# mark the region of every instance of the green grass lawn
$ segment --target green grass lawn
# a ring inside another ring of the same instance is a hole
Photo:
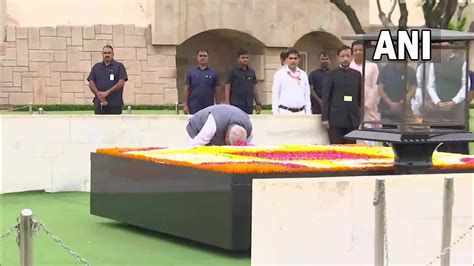
[[[90,194],[82,192],[63,193],[26,192],[0,195],[1,217],[0,235],[14,224],[21,210],[25,208],[32,209],[34,216],[58,237],[84,258],[92,265],[130,265],[203,266],[207,265],[216,266],[250,266],[250,252],[232,252],[147,230],[127,225],[111,220],[91,215],[89,206]],[[44,231],[40,231],[34,239],[34,265],[82,265],[46,235]],[[0,265],[19,265],[19,250],[15,240],[16,235],[14,234],[0,242]]]

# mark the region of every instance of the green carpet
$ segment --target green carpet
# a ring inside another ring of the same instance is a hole
[[[14,224],[21,210],[25,208],[31,208],[35,217],[57,236],[84,258],[92,265],[164,265],[168,266],[203,265],[225,266],[230,265],[250,265],[250,252],[232,252],[216,248],[119,223],[115,221],[94,216],[89,214],[89,193],[58,193],[26,192],[0,195],[1,217],[1,235]],[[34,239],[34,251],[35,265],[82,265],[69,254],[57,244],[41,230]],[[0,265],[19,265],[19,250],[15,241],[16,233],[1,242]]]

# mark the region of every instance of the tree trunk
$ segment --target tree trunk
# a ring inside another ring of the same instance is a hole
[[[458,6],[457,15],[457,21],[460,22],[461,22],[463,18],[463,14],[464,10],[468,5],[468,3],[466,0],[465,4],[463,4]]]
[[[408,15],[409,15],[407,7],[406,2],[405,0],[399,0],[400,15],[398,27],[400,29],[406,29],[407,27]]]
[[[380,0],[377,0],[378,16],[383,26],[386,28],[394,27],[394,25],[392,22],[390,16],[392,15],[387,16],[382,10],[380,3]],[[395,1],[394,3],[396,3]]]
[[[343,12],[349,21],[353,29],[356,34],[364,34],[365,32],[363,29],[361,24],[355,12],[351,6],[346,4],[344,0],[330,0],[330,2],[334,4],[339,10]]]
[[[434,17],[434,10],[435,4],[436,4],[434,0],[430,0],[432,1],[426,1],[422,6],[422,8],[425,20],[426,27],[431,28],[436,28],[436,25]]]
[[[431,16],[431,23],[433,24],[433,28],[441,28],[443,19],[445,17],[445,13],[447,9],[448,3],[449,0],[439,0],[438,4],[436,5],[434,9],[432,9]]]
[[[446,4],[443,14],[443,15],[441,18],[440,27],[443,29],[448,29],[449,23],[456,12],[456,10],[458,5],[458,1],[456,0],[449,0]]]
[[[448,29],[450,21],[456,13],[458,6],[458,0],[439,0],[438,5],[435,0],[428,0],[423,3],[422,8],[425,20],[425,26],[429,28],[439,28]],[[349,21],[355,33],[359,34],[363,34],[365,33],[356,13],[351,6],[346,3],[345,0],[329,0],[342,12],[343,12]],[[399,29],[406,29],[409,14],[406,3],[407,0],[393,0],[395,5],[398,1],[400,12],[400,16],[398,25]],[[380,0],[376,1],[379,14],[379,18],[385,28],[390,28],[395,26],[391,20],[391,16],[394,6],[392,6],[388,16],[383,11],[380,4]],[[462,17],[462,11],[468,4],[467,0],[464,6],[459,8],[458,16],[458,22]],[[470,25],[472,30],[474,22]]]
[[[388,13],[388,18],[391,22],[391,17],[394,11],[397,4],[397,1],[393,1],[392,5],[389,12]]]

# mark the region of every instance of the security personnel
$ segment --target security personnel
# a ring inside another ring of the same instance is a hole
[[[254,99],[256,104],[256,112],[258,115],[261,111],[261,105],[256,84],[257,84],[257,78],[254,70],[248,66],[249,58],[249,54],[245,49],[240,49],[237,55],[237,60],[239,65],[231,69],[228,74],[225,86],[225,95],[226,103],[235,106],[239,108],[248,114],[253,114],[253,105]]]
[[[183,110],[185,114],[193,114],[207,107],[216,104],[217,92],[219,88],[219,81],[217,72],[211,68],[208,67],[208,50],[197,50],[197,58],[198,66],[193,68],[188,71],[186,78],[184,90],[184,106]]]
[[[102,50],[102,55],[103,61],[95,64],[92,69],[87,79],[89,82],[89,87],[95,96],[93,100],[95,110],[95,114],[122,114],[122,108],[124,104],[123,97],[123,92],[124,84],[128,79],[126,70],[123,64],[114,60],[113,58],[114,54],[112,45],[105,45]]]

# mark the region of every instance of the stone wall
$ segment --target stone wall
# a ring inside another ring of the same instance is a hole
[[[93,96],[88,87],[87,78],[93,65],[101,60],[101,49],[106,44],[112,45],[115,49],[115,59],[123,63],[127,69],[129,80],[124,87],[124,99],[127,104],[170,104],[177,101],[176,69],[176,46],[151,45],[151,28],[139,27],[132,25],[95,25],[93,26],[66,26],[34,28],[30,27],[6,27],[6,42],[2,43],[4,53],[0,53],[0,104],[26,104],[30,103],[39,104],[87,104],[91,103]]]
[[[377,227],[375,218],[377,211],[373,204],[376,181],[380,176],[337,176],[314,178],[309,176],[305,178],[254,178],[252,183],[251,266],[277,265],[281,266],[298,265],[376,265],[376,237]],[[452,218],[450,224],[451,241],[455,241],[466,232],[466,237],[460,241],[449,252],[450,265],[474,265],[472,233],[467,230],[473,223],[473,211],[474,173],[448,174],[453,180],[453,199],[452,208],[443,208],[443,190],[446,174],[392,175],[383,176],[385,181],[387,236],[390,265],[425,265],[432,261],[435,265],[440,265],[436,258],[440,253],[443,230],[443,210],[452,210]]]
[[[113,25],[126,24],[131,24],[142,27],[145,27],[153,23],[155,0],[69,0],[65,1],[51,0],[42,1],[36,0],[0,0],[1,1],[6,1],[8,21],[8,25],[26,27],[44,27],[64,25],[79,25],[86,26],[102,24],[109,24]]]
[[[267,102],[271,104],[272,100],[272,91],[273,79],[275,74],[281,66],[280,55],[282,48],[266,48],[264,56],[264,79],[265,83],[264,90],[261,97],[263,102]]]
[[[0,194],[32,190],[45,190],[50,192],[65,191],[89,191],[90,183],[90,153],[99,148],[116,147],[188,147],[188,138],[185,129],[189,116],[185,115],[125,115],[120,116],[70,115],[0,115],[0,150],[2,154],[0,161],[0,172],[2,176],[0,180]],[[252,115],[252,120],[255,128],[254,135],[255,141],[260,145],[291,144],[300,145],[319,144],[324,145],[328,144],[327,132],[321,125],[319,115],[304,115],[300,116],[282,115]]]
[[[218,72],[219,78],[219,86],[217,96],[217,102],[225,102],[225,84],[228,72],[231,68],[235,67],[237,63],[236,56],[240,48],[243,48],[250,52],[250,58],[249,65],[255,70],[258,82],[257,86],[261,95],[264,91],[263,82],[263,61],[264,45],[251,36],[238,31],[223,29],[204,32],[192,37],[177,47],[177,69],[178,77],[177,81],[180,100],[183,101],[183,91],[186,75],[191,67],[196,67],[197,63],[196,58],[196,49],[205,49],[209,51],[209,66]]]
[[[344,35],[353,33],[352,27],[343,13],[333,4],[326,0],[296,1],[252,0],[243,1],[233,0],[161,0],[155,2],[155,20],[153,24],[153,44],[171,44],[178,45],[195,35],[209,30],[220,29],[226,29],[237,30],[249,34],[264,44],[268,47],[290,47],[305,34],[317,31],[325,31],[339,37]],[[362,25],[369,25],[369,0],[346,0],[347,4],[351,5],[356,11]]]
[[[4,41],[5,39],[5,34],[6,16],[6,0],[0,0],[0,43]]]

